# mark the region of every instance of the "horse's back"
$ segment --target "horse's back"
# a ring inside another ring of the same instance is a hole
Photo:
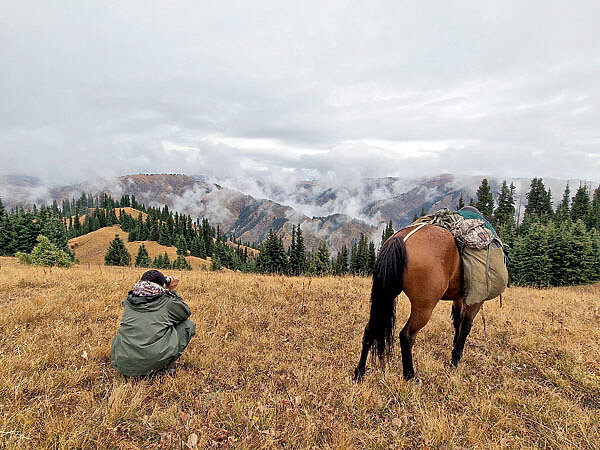
[[[452,300],[461,296],[463,287],[462,280],[462,267],[459,252],[452,235],[448,230],[434,225],[426,225],[411,235],[405,242],[407,257],[407,266],[403,285],[403,289],[409,298],[418,297],[422,298],[426,297],[436,302],[442,298]],[[397,233],[403,238],[415,228],[409,227]]]

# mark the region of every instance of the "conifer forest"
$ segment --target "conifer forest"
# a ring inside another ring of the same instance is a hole
[[[82,197],[48,205],[17,207],[7,212],[0,198],[0,256],[18,256],[22,262],[32,264],[69,266],[77,261],[68,244],[69,239],[87,234],[104,227],[117,225],[128,234],[128,241],[154,241],[164,246],[177,248],[177,257],[172,262],[166,252],[151,260],[143,243],[135,256],[129,254],[118,234],[106,250],[105,265],[148,267],[167,269],[192,270],[186,256],[210,259],[211,270],[229,269],[235,271],[295,275],[355,275],[370,276],[374,270],[378,247],[395,232],[391,219],[385,226],[380,241],[374,242],[362,233],[358,242],[350,242],[333,256],[324,240],[313,250],[306,249],[301,225],[293,225],[290,245],[286,249],[282,237],[271,229],[263,242],[243,242],[234,236],[227,236],[205,218],[197,218],[171,211],[168,207],[148,207],[136,201],[135,196],[124,195],[118,201],[106,194],[94,196],[82,192]],[[524,205],[516,205],[515,186],[505,181],[495,199],[487,179],[483,179],[475,195],[468,203],[478,208],[493,224],[504,244],[509,261],[510,282],[515,285],[543,287],[583,284],[600,280],[600,187],[594,190],[584,184],[571,188],[568,183],[559,203],[554,207],[550,190],[546,188],[541,178],[533,178]],[[467,204],[462,194],[454,208],[459,209]],[[137,209],[137,215],[126,213],[123,208]]]

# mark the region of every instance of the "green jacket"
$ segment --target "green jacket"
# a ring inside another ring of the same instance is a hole
[[[190,309],[176,292],[168,292],[150,297],[134,296],[131,291],[123,303],[124,311],[120,327],[112,343],[111,350],[111,362],[114,368],[122,374],[129,376],[141,376],[166,366],[179,354],[178,336],[174,326],[187,319],[191,313]]]

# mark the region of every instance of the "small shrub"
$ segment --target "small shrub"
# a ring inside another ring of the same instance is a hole
[[[29,254],[21,252],[17,252],[15,255],[18,259],[20,263],[30,265],[32,264],[32,259],[31,254]]]
[[[37,239],[38,243],[32,251],[31,256],[20,252],[17,256],[20,262],[28,264],[43,266],[51,266],[70,267],[74,261],[71,255],[57,247],[44,235],[39,235]]]

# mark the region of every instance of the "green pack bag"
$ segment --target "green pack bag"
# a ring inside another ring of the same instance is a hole
[[[504,252],[502,246],[493,241],[487,249],[474,249],[466,247],[462,248],[462,255],[465,298],[465,303],[470,306],[477,303],[498,297],[505,289],[508,283],[508,273],[505,262]]]

